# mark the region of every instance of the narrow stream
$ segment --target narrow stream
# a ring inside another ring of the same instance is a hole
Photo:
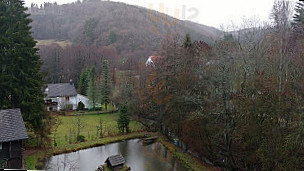
[[[94,171],[98,165],[104,164],[107,157],[112,155],[121,154],[124,156],[127,165],[131,167],[131,171],[187,171],[178,160],[174,158],[172,154],[160,143],[157,142],[146,146],[142,146],[142,141],[139,139],[133,139],[120,142],[114,143],[98,147],[82,150],[75,152],[67,153],[54,156],[50,157],[47,161],[45,165],[45,170],[58,171],[66,171],[70,170],[85,171]]]

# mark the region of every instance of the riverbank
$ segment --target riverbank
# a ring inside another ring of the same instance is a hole
[[[182,149],[174,145],[173,142],[169,141],[170,140],[163,135],[159,134],[158,133],[159,139],[158,137],[158,141],[166,147],[174,156],[175,157],[183,164],[186,169],[193,171],[200,171],[217,170],[221,170],[220,168],[213,166],[203,162],[194,156],[188,153],[184,152],[183,151]]]
[[[36,169],[43,169],[43,164],[45,159],[54,155],[71,152],[94,147],[108,144],[125,140],[139,138],[144,138],[152,136],[157,136],[159,137],[158,141],[162,143],[175,157],[179,159],[182,164],[189,170],[197,171],[212,170],[219,170],[218,168],[208,165],[200,161],[193,156],[187,153],[183,153],[181,149],[177,147],[164,136],[156,133],[146,132],[138,132],[134,133],[127,134],[111,137],[107,137],[96,140],[79,143],[65,145],[60,147],[55,147],[47,149],[38,149],[34,152],[27,156],[25,158],[27,169],[33,170]]]

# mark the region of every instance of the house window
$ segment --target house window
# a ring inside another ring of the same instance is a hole
[[[67,100],[65,101],[69,101],[69,96],[68,96],[64,98]]]
[[[0,143],[0,150],[2,150],[2,143]]]

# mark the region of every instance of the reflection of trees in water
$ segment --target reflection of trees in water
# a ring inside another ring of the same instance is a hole
[[[121,154],[126,155],[127,153],[127,148],[129,144],[128,141],[122,141],[124,142],[120,142],[118,148],[119,146],[119,148],[118,152],[119,150]]]
[[[168,149],[164,147],[161,143],[157,142],[153,144],[154,146],[154,152],[157,156],[160,159],[164,162],[169,162],[171,161],[173,156],[172,155],[168,150]]]
[[[161,143],[157,142],[150,145],[144,146],[142,151],[145,156],[151,159],[158,159],[162,162],[171,162],[173,156]],[[150,161],[152,160],[147,160]],[[152,149],[152,153],[151,151]]]
[[[46,164],[46,170],[59,171],[65,171],[84,170],[89,167],[91,168],[86,162],[87,157],[99,157],[102,153],[102,160],[100,160],[96,166],[102,162],[104,162],[103,159],[110,155],[121,153],[123,154],[127,162],[130,166],[134,165],[135,170],[160,171],[165,170],[163,171],[171,170],[169,171],[183,170],[177,159],[176,161],[173,155],[160,143],[154,143],[146,146],[142,146],[142,141],[134,140],[128,140],[124,142],[115,143],[95,148],[94,152],[86,153],[82,153],[81,151],[59,155],[52,158]],[[96,164],[93,162],[94,166]]]
[[[147,146],[143,146],[143,148],[142,150],[144,155],[147,159],[145,161],[145,170],[150,170],[148,171],[155,170],[177,170],[175,169],[174,168],[174,163],[172,163],[173,157],[173,156],[161,143],[157,142]],[[172,164],[172,165],[170,164],[171,162]]]
[[[78,156],[77,154],[78,158],[74,159],[69,158],[69,154],[63,154],[63,161],[61,157],[57,157],[57,161],[54,163],[53,163],[49,161],[47,164],[46,170],[50,170],[65,171],[69,170],[70,171],[74,171],[79,170],[79,153]]]
[[[72,161],[70,161],[68,162],[69,170],[70,171],[74,171],[79,170],[78,167],[79,169],[78,161],[76,160]]]

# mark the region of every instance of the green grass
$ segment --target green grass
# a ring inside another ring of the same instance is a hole
[[[41,165],[43,164],[38,161],[40,160],[38,159],[43,158],[43,154],[38,152],[33,155],[27,156],[25,158],[26,167],[29,169],[33,169],[33,170],[40,167],[37,165]]]
[[[117,125],[117,119],[119,118],[119,114],[117,113],[109,113],[107,114],[84,115],[80,116],[59,116],[62,122],[60,126],[58,128],[56,134],[56,141],[58,146],[69,144],[70,140],[73,144],[76,140],[76,128],[74,123],[76,122],[77,117],[81,117],[84,127],[81,129],[80,134],[84,136],[86,140],[90,141],[99,138],[99,135],[97,135],[97,126],[99,126],[99,122],[101,118],[103,125],[103,132],[104,136],[111,136],[118,135],[119,131]],[[130,125],[130,131],[133,132],[143,131],[145,129],[144,128],[139,122],[131,120]],[[54,133],[50,135],[53,141]]]
[[[113,111],[117,109],[113,108],[115,107],[110,104],[108,104],[107,107],[107,111]],[[102,105],[102,110],[105,111],[105,104]]]
[[[114,112],[116,111],[91,111],[87,110],[89,111],[71,111],[71,112],[69,111],[65,113],[66,116],[81,115],[85,115],[100,114],[109,114]]]
[[[116,171],[127,171],[129,167],[124,164],[123,167],[124,168],[119,169],[114,170]],[[104,166],[104,170],[107,171],[113,171],[109,168],[108,168],[106,164],[102,165]]]

